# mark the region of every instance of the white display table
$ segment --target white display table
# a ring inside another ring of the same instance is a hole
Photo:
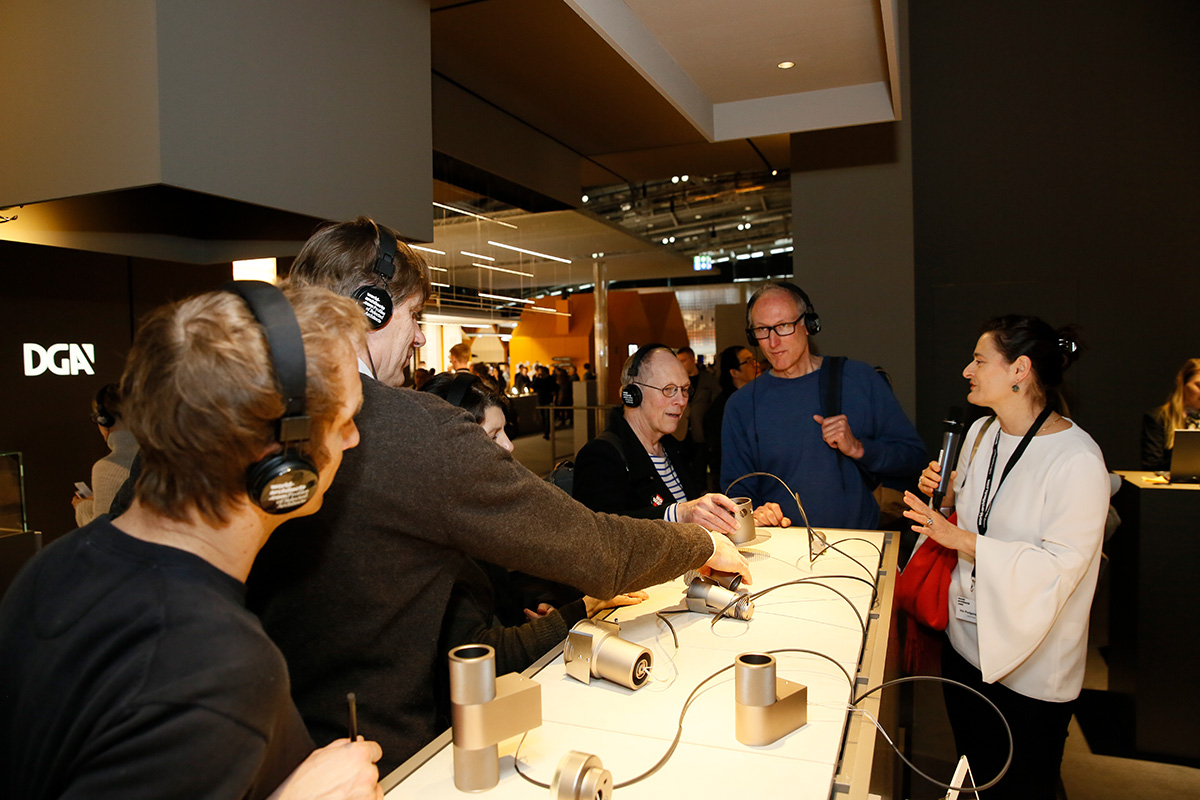
[[[806,577],[880,574],[878,602],[871,609],[871,587],[861,581],[829,578],[822,581],[853,600],[854,608],[834,592],[816,585],[785,586],[759,599],[749,622],[723,618],[713,628],[711,615],[686,613],[669,616],[680,638],[677,652],[668,628],[654,612],[681,606],[685,588],[682,579],[651,588],[649,602],[613,611],[608,618],[621,622],[621,637],[649,647],[654,657],[653,678],[637,691],[594,678],[588,686],[566,675],[560,647],[525,672],[542,684],[543,725],[527,735],[519,753],[524,773],[550,784],[560,758],[572,749],[598,756],[618,785],[648,769],[663,755],[675,735],[681,707],[697,684],[744,652],[789,648],[815,650],[830,656],[858,681],[856,692],[882,681],[895,568],[893,534],[828,529],[828,539],[868,569],[831,549],[810,565],[804,529],[759,529],[771,538],[744,550],[753,571],[752,591]],[[734,736],[734,674],[732,668],[705,686],[686,715],[681,742],[668,762],[650,778],[616,791],[618,799],[680,797],[688,790],[702,790],[705,796],[770,797],[786,790],[789,797],[824,799],[839,791],[866,798],[876,729],[859,714],[847,715],[852,688],[836,665],[811,654],[777,653],[778,676],[808,685],[808,724],[765,748],[741,745]],[[455,797],[449,731],[384,779],[388,799]],[[500,783],[486,795],[496,798],[530,798],[549,794],[515,774],[513,760],[520,736],[500,744]],[[878,716],[878,696],[861,705]],[[866,650],[859,615],[869,624]],[[886,547],[883,567],[876,547]]]

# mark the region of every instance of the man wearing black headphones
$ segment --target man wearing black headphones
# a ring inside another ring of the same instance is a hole
[[[533,474],[495,444],[470,415],[433,395],[397,388],[393,373],[368,367],[408,360],[413,338],[385,334],[395,317],[369,336],[359,425],[361,444],[350,452],[318,515],[289,523],[261,553],[249,582],[249,601],[288,660],[294,698],[315,740],[328,741],[345,731],[346,692],[356,692],[361,729],[384,746],[383,771],[391,771],[447,727],[450,720],[438,719],[433,690],[438,638],[455,579],[468,556],[573,586],[593,597],[606,598],[666,581],[702,564],[749,575],[749,566],[727,538],[698,526],[596,514]],[[367,285],[389,297],[373,297],[363,312],[388,304],[418,313],[431,288],[424,263],[386,227],[361,218],[321,228],[304,246],[290,270],[291,282],[320,285],[351,296]],[[377,268],[382,251],[392,252],[390,277]],[[462,498],[458,503],[437,502],[451,493]]]
[[[360,387],[353,366],[353,341],[362,338],[362,315],[353,304],[324,290],[305,289],[285,295],[265,282],[238,282],[239,289],[203,294],[152,312],[135,336],[122,381],[124,421],[141,443],[144,463],[131,507],[115,520],[104,516],[54,541],[25,565],[0,606],[0,754],[0,795],[9,798],[341,798],[355,800],[379,797],[377,743],[342,738],[316,751],[290,695],[285,660],[244,604],[245,580],[257,552],[282,522],[317,510],[347,448],[355,447]]]
[[[816,355],[809,347],[809,337],[821,330],[820,321],[810,300],[800,288],[788,282],[771,282],[756,291],[747,304],[747,342],[761,348],[772,369],[729,398],[722,427],[722,487],[751,472],[767,472],[780,477],[800,498],[812,526],[871,530],[879,524],[879,507],[872,493],[882,478],[915,477],[928,461],[923,443],[889,387],[870,365],[857,361]],[[740,484],[758,504],[777,503],[795,521],[796,502],[778,482],[765,478],[750,478]]]

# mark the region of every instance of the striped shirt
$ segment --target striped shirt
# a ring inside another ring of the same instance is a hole
[[[677,502],[672,504],[665,509],[664,519],[671,522],[678,522],[676,508],[678,503],[684,502],[688,499],[684,491],[680,480],[669,460],[666,456],[656,456],[651,454],[650,458],[654,467]]]

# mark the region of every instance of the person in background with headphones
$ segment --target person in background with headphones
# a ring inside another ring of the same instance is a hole
[[[497,674],[522,671],[563,640],[575,623],[604,609],[641,603],[648,596],[643,592],[625,593],[605,601],[586,596],[555,608],[546,603],[537,603],[536,610],[528,608],[512,577],[530,585],[527,575],[510,576],[509,570],[487,561],[468,559],[456,581],[444,619],[439,653],[445,654],[457,646],[472,643],[491,645],[495,650]],[[447,374],[436,376],[427,385],[425,390],[468,412],[500,448],[511,454],[514,445],[504,432],[504,396],[473,374]],[[443,712],[449,720],[448,671],[439,672],[439,699]]]
[[[115,384],[107,384],[98,391],[92,402],[91,421],[96,424],[110,451],[108,455],[97,461],[92,467],[91,494],[86,497],[77,492],[72,499],[77,525],[82,527],[99,515],[108,513],[116,492],[129,476],[131,467],[139,449],[137,439],[122,425],[119,387]]]
[[[576,457],[573,497],[595,511],[642,518],[699,523],[712,530],[728,534],[737,532],[736,504],[723,494],[707,493],[690,472],[683,469],[678,441],[672,436],[688,402],[691,386],[687,372],[671,349],[661,344],[647,344],[627,358],[621,374],[621,406],[612,410],[606,431],[586,444]]]
[[[354,304],[318,288],[290,292],[291,303],[269,283],[238,282],[230,290],[200,295],[152,312],[134,339],[122,380],[124,421],[142,445],[144,464],[131,508],[115,520],[103,517],[54,541],[25,566],[0,605],[0,698],[0,795],[13,798],[381,798],[375,762],[382,753],[374,741],[340,739],[316,751],[292,700],[285,660],[244,605],[244,583],[257,552],[282,522],[317,511],[347,449],[359,439],[353,418],[362,400],[350,343],[363,337],[362,314]]]
[[[338,737],[345,729],[345,692],[356,692],[360,727],[383,745],[383,772],[396,767],[441,733],[434,695],[434,677],[443,655],[436,649],[453,584],[469,557],[520,570],[605,598],[657,584],[704,565],[749,576],[749,565],[727,538],[694,526],[594,514],[499,449],[472,419],[437,396],[400,388],[380,363],[407,360],[413,337],[387,334],[390,325],[411,323],[431,289],[426,266],[408,247],[394,244],[395,232],[362,218],[324,226],[304,245],[291,268],[289,282],[324,286],[352,296],[364,283],[391,295],[390,302],[404,310],[367,339],[378,373],[361,375],[364,402],[357,421],[361,437],[316,515],[292,521],[262,550],[248,583],[248,602],[289,662],[293,695],[311,733],[319,743]],[[375,267],[380,251],[394,251],[393,276],[383,283]]]
[[[772,369],[752,382],[748,391],[735,393],[728,401],[723,422],[721,485],[726,486],[753,471],[776,475],[798,494],[812,526],[874,530],[881,514],[872,492],[882,477],[916,477],[927,461],[924,445],[889,387],[870,365],[857,361],[819,356],[811,351],[809,339],[820,330],[820,321],[806,294],[789,282],[769,282],[755,292],[747,303],[747,336],[750,344],[760,346]],[[777,481],[756,476],[740,484],[757,503],[773,502],[790,512],[797,503]]]

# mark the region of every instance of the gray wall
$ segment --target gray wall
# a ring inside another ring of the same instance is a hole
[[[1024,2],[921,2],[910,8],[919,426],[930,443],[947,404],[962,403],[965,385],[959,374],[971,354],[980,320],[1001,312],[1035,313],[1055,324],[1080,323],[1089,349],[1069,374],[1072,413],[1103,447],[1110,468],[1136,468],[1140,413],[1164,399],[1176,369],[1186,357],[1200,355],[1195,295],[1200,251],[1200,5],[1182,0],[1152,0],[1135,3]]]
[[[66,4],[6,0],[0,30],[0,138],[9,156],[0,160],[0,207],[158,184],[320,218],[344,219],[365,212],[419,240],[432,239],[432,151],[429,10],[425,0],[361,0],[352,4],[307,0],[207,0],[140,0],[124,3],[81,0]]]

